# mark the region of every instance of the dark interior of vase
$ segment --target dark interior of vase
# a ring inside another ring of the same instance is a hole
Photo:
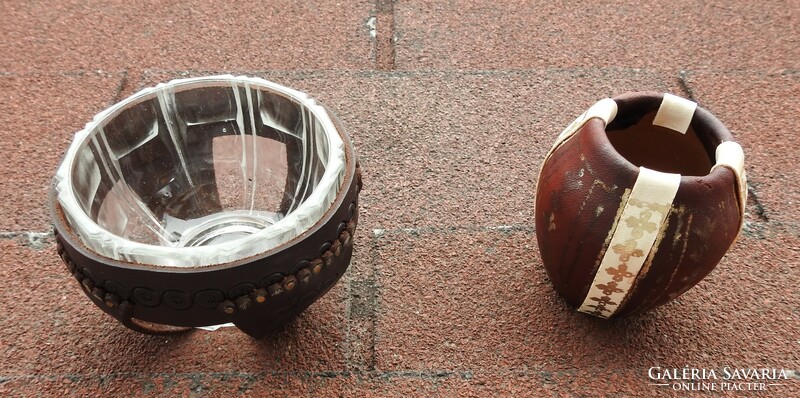
[[[714,148],[706,148],[700,139],[694,127],[690,126],[685,134],[661,126],[653,125],[653,121],[656,115],[656,110],[644,115],[640,118],[618,116],[607,128],[608,139],[619,154],[636,166],[640,166],[662,172],[694,176],[703,176],[708,174],[714,163]]]

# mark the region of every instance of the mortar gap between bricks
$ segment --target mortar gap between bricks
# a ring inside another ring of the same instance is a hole
[[[356,372],[374,369],[374,328],[375,324],[373,314],[374,310],[375,282],[375,260],[377,256],[375,248],[375,237],[367,236],[360,240],[364,245],[356,252],[364,252],[358,258],[358,266],[349,268],[345,284],[346,294],[345,303],[345,311],[346,321],[344,333],[345,337],[345,369]]]
[[[375,42],[375,57],[377,69],[381,71],[391,71],[395,69],[395,44],[396,40],[395,33],[395,23],[394,0],[376,0],[376,13],[374,22]]]
[[[127,69],[121,72],[120,80],[117,86],[114,94],[108,106],[110,106],[120,101],[124,91],[127,87],[128,83],[128,75],[129,73]]]
[[[769,218],[766,211],[764,205],[760,201],[756,188],[748,181],[747,185],[748,191],[748,195],[747,199],[748,203],[752,203],[753,208],[755,214],[759,221],[765,222],[769,222]],[[744,205],[747,207],[747,204]]]
[[[372,228],[372,234],[374,238],[388,237],[394,235],[405,235],[417,237],[428,234],[438,234],[471,233],[497,232],[509,235],[516,233],[531,233],[535,232],[535,227],[531,224],[510,224],[506,225],[482,226],[469,225],[451,226],[434,226],[406,228],[391,228],[387,229],[381,228]]]
[[[379,302],[381,291],[379,287],[378,276],[379,271],[377,266],[378,254],[380,247],[380,240],[376,238],[372,240],[371,251],[371,261],[370,265],[372,286],[371,295],[371,311],[370,315],[371,331],[369,346],[370,354],[370,360],[368,365],[369,371],[376,371],[377,363],[377,358],[376,349]]]
[[[136,92],[147,87],[151,87],[163,81],[196,77],[216,75],[225,75],[257,77],[283,84],[281,81],[286,79],[303,80],[327,76],[331,74],[339,76],[343,74],[346,75],[357,72],[328,69],[300,70],[278,70],[210,69],[206,70],[198,69],[179,70],[167,69],[146,69],[142,71],[138,84],[134,86]],[[153,81],[154,77],[158,77],[158,80]]]
[[[698,104],[698,102],[693,89],[692,89],[688,80],[691,73],[690,71],[680,70],[678,73],[678,83],[685,96],[690,100]]]
[[[372,238],[370,249],[370,274],[367,288],[369,288],[368,306],[370,327],[369,346],[369,360],[366,368],[374,372],[378,362],[375,346],[377,339],[378,311],[378,305],[380,293],[378,286],[378,250],[380,250],[380,246],[379,237]]]
[[[31,231],[0,231],[0,240],[11,240],[16,242],[27,248],[39,251],[44,249],[53,241],[54,237],[52,231],[45,232]]]
[[[17,381],[37,382],[41,381],[52,382],[67,380],[73,383],[95,383],[102,385],[118,380],[130,379],[137,380],[146,384],[151,382],[155,379],[165,379],[172,382],[183,380],[191,381],[196,383],[209,382],[216,382],[235,379],[249,384],[261,381],[269,377],[294,377],[304,379],[331,379],[356,377],[361,380],[373,380],[412,379],[433,381],[454,378],[469,380],[474,377],[474,372],[470,370],[451,370],[435,369],[413,370],[402,369],[390,371],[276,371],[256,372],[252,373],[236,371],[214,372],[178,372],[174,373],[162,372],[121,372],[78,374],[38,374],[16,375],[0,375],[0,384]]]

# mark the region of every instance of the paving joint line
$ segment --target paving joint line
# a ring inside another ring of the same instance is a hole
[[[374,23],[375,25],[375,59],[377,69],[383,71],[391,71],[395,69],[396,40],[394,0],[376,0],[375,6],[376,12]]]
[[[33,71],[15,72],[17,71],[0,71],[0,77],[50,77],[54,76],[59,77],[112,77],[119,74],[125,70],[79,69],[75,69],[73,70]]]
[[[234,70],[188,69],[176,69],[150,68],[143,71],[145,77],[160,73],[173,74],[183,77],[187,77],[196,74],[200,75],[217,74],[273,75],[315,77],[330,74],[339,75],[370,76],[390,76],[394,77],[440,75],[454,74],[463,75],[513,75],[548,72],[572,74],[577,73],[600,72],[606,73],[613,72],[653,74],[655,77],[663,72],[657,69],[625,67],[542,67],[538,68],[481,69],[399,69],[387,70],[365,69],[321,69],[299,70],[250,70],[246,69]]]
[[[678,82],[680,87],[685,93],[688,99],[696,103],[699,103],[695,94],[694,89],[690,85],[688,80],[690,76],[691,72],[686,70],[680,70],[678,74]]]
[[[390,229],[378,228],[373,228],[372,233],[373,237],[378,238],[389,235],[403,235],[418,236],[428,234],[442,234],[472,232],[499,232],[507,234],[518,233],[531,233],[535,232],[535,228],[533,224],[512,224],[508,225],[484,226],[436,226],[405,228],[394,228]]]
[[[331,378],[354,377],[365,379],[377,379],[388,380],[396,378],[407,379],[435,380],[456,377],[467,380],[473,378],[473,371],[467,370],[434,370],[354,371],[269,371],[252,373],[235,371],[225,372],[137,372],[133,371],[90,374],[47,374],[9,375],[0,375],[0,385],[13,381],[49,381],[68,380],[75,383],[90,381],[104,383],[110,380],[130,378],[136,380],[147,380],[157,378],[165,378],[199,380],[206,378],[214,380],[223,380],[238,379],[254,381],[270,377],[277,377],[284,376],[305,378],[309,379],[318,378],[324,379]]]
[[[44,249],[54,241],[54,236],[52,231],[45,232],[29,231],[0,231],[0,240],[14,240],[20,243],[25,247],[39,251]]]
[[[602,66],[590,67],[568,66],[561,67],[555,66],[545,66],[524,68],[482,69],[396,69],[389,71],[381,71],[367,68],[357,69],[305,69],[281,70],[275,69],[259,70],[255,69],[225,70],[188,69],[183,70],[159,68],[147,68],[143,66],[140,70],[151,73],[202,74],[217,74],[221,73],[234,74],[318,75],[327,73],[344,74],[377,75],[387,75],[408,76],[441,73],[447,74],[456,73],[460,74],[493,75],[539,72],[558,72],[571,73],[585,71],[623,72],[662,74],[667,70],[662,69],[629,67],[612,67]],[[0,77],[49,76],[103,76],[107,77],[130,70],[126,69],[113,71],[80,69],[56,71],[0,71]],[[749,74],[763,75],[800,76],[800,69],[785,68],[757,69],[707,68],[702,70],[690,71],[683,71],[688,74],[705,73],[728,75]],[[398,40],[398,36],[395,32],[394,41]]]
[[[371,371],[376,371],[377,367],[377,352],[376,348],[377,342],[377,336],[378,314],[380,299],[380,291],[378,277],[379,270],[377,265],[378,261],[378,253],[380,249],[380,243],[377,239],[373,239],[371,250],[371,258],[370,267],[371,273],[370,277],[371,287],[369,304],[371,328],[370,354],[370,361],[367,368]]]
[[[283,71],[279,70],[203,70],[199,69],[177,70],[155,68],[143,70],[139,89],[143,88],[146,84],[147,79],[156,74],[173,74],[177,78],[183,78],[195,75],[236,74],[255,76],[285,76],[301,80],[307,78],[318,78],[328,75],[366,77],[412,77],[446,75],[456,74],[460,76],[466,75],[471,76],[524,76],[529,74],[548,73],[564,74],[587,73],[603,73],[616,72],[659,75],[659,71],[649,69],[635,68],[582,67],[578,68],[544,68],[522,69],[484,70],[359,70],[338,70],[332,69]]]
[[[407,369],[384,371],[264,371],[255,373],[236,371],[208,372],[139,372],[133,371],[87,374],[38,374],[16,375],[0,375],[0,385],[13,381],[53,381],[66,380],[76,383],[91,381],[102,383],[117,379],[151,380],[158,378],[193,380],[199,382],[206,378],[219,381],[238,379],[251,382],[261,380],[267,377],[298,377],[308,379],[328,379],[353,377],[369,380],[413,379],[434,381],[451,378],[470,380],[480,376],[492,377],[497,376],[535,377],[550,382],[560,377],[578,375],[582,373],[607,372],[618,375],[639,374],[646,378],[646,370],[595,368],[571,368],[549,371],[544,368],[538,369],[512,369],[479,370],[478,372],[468,369],[425,369],[421,370]],[[800,369],[775,367],[786,372],[789,380],[800,380]]]
[[[354,272],[348,272],[346,305],[347,323],[346,338],[347,350],[346,355],[347,369],[358,370],[375,370],[376,364],[375,344],[376,334],[375,326],[377,322],[377,280],[376,276],[378,244],[377,239],[369,237],[367,251],[364,261],[369,266],[367,275],[360,278],[350,277]],[[355,341],[365,344],[356,346]],[[363,330],[367,333],[359,333]]]
[[[756,188],[748,182],[747,184],[748,192],[748,196],[747,200],[752,203],[755,209],[755,213],[759,220],[759,221],[766,222],[770,221],[764,206],[761,202]]]
[[[122,71],[120,80],[117,86],[114,94],[111,101],[110,100],[109,106],[115,104],[120,101],[123,92],[127,86],[128,80],[129,71],[127,69]]]

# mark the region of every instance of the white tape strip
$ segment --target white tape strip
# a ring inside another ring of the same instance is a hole
[[[616,116],[618,107],[615,101],[609,98],[605,98],[595,103],[585,112],[568,125],[557,138],[553,146],[545,159],[547,159],[554,150],[562,143],[573,135],[589,120],[593,118],[600,118],[607,126]]]
[[[587,295],[578,311],[606,318],[614,314],[623,300],[629,292],[655,242],[658,235],[665,226],[665,221],[670,210],[681,179],[679,174],[664,173],[640,167],[640,171],[627,202],[624,207],[613,234]]]
[[[653,122],[654,125],[661,126],[685,134],[690,124],[697,106],[695,102],[667,93],[664,96],[661,104]]]
[[[738,143],[731,141],[726,141],[718,145],[715,152],[716,162],[712,169],[712,171],[718,167],[728,167],[734,172],[737,178],[738,185],[738,197],[740,206],[741,220],[744,221],[745,206],[747,197],[747,183],[744,168],[744,155],[742,147]]]

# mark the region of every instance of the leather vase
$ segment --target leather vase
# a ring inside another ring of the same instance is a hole
[[[713,115],[693,102],[670,94],[640,92],[601,100],[574,121],[558,138],[544,160],[539,176],[535,202],[535,226],[542,261],[555,288],[569,305],[581,312],[603,318],[619,317],[641,312],[669,302],[695,285],[713,270],[734,242],[743,225],[745,201],[747,196],[743,152],[726,127]]]

